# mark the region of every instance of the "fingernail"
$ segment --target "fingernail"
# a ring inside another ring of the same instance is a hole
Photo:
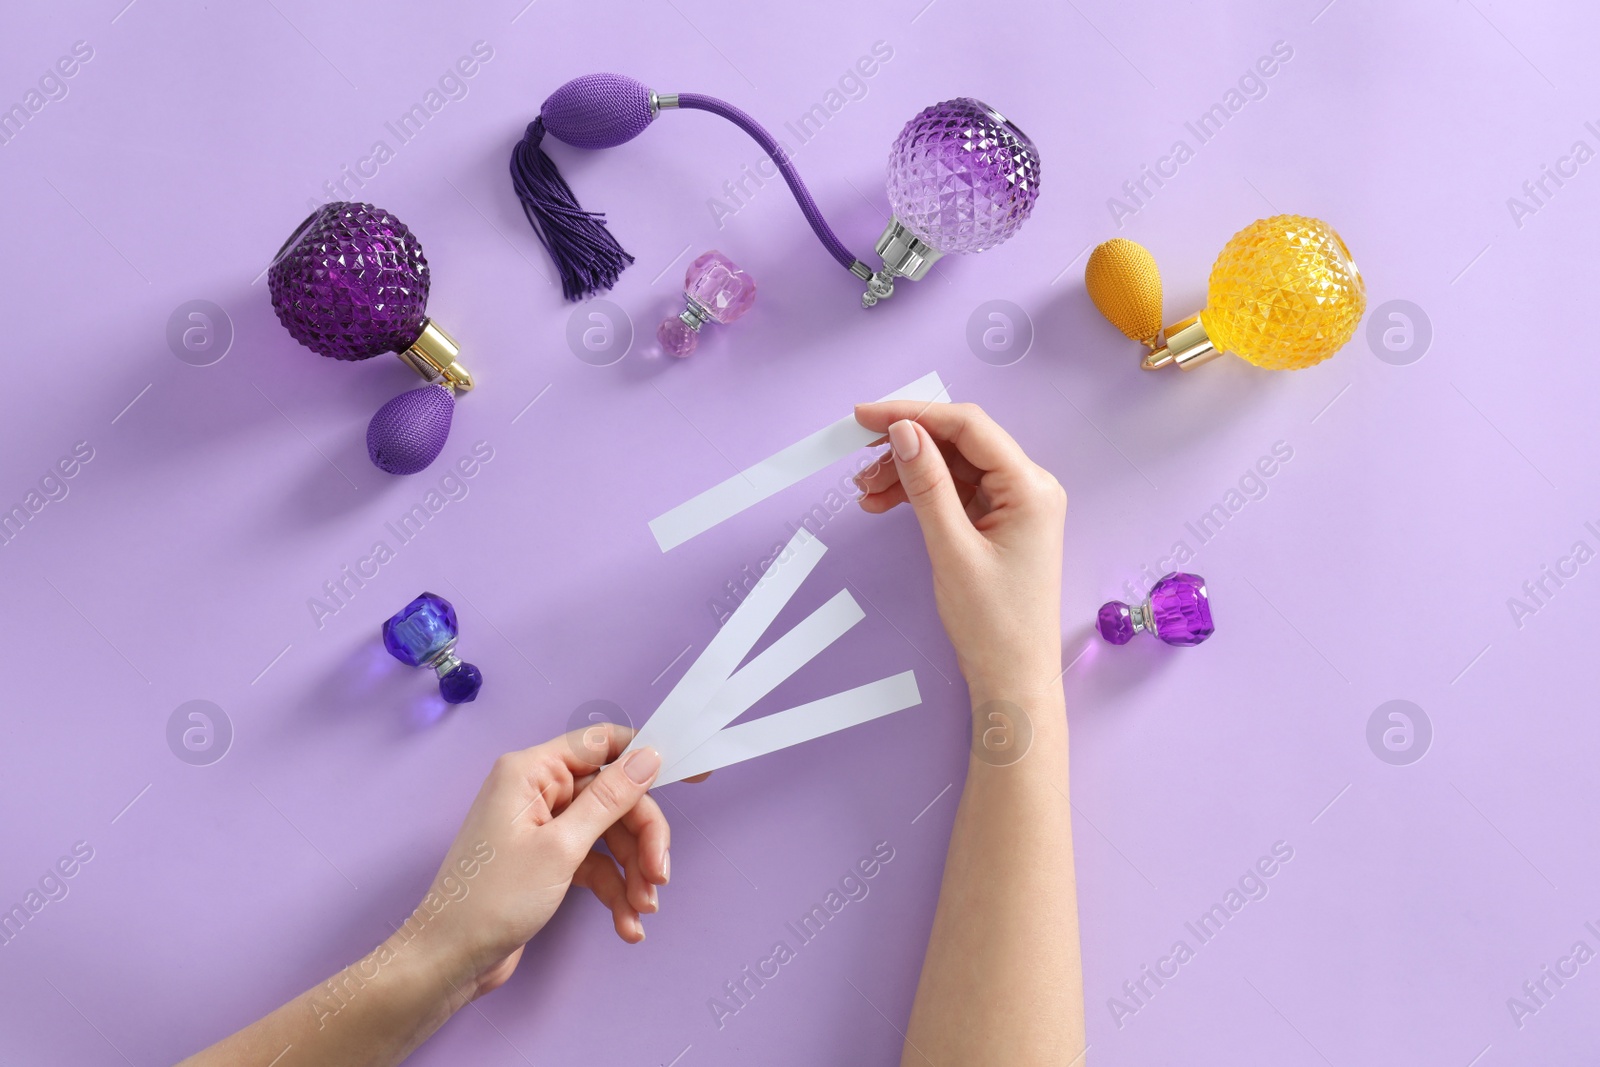
[[[644,784],[650,781],[660,769],[661,759],[658,751],[651,746],[633,752],[624,763],[623,769],[628,778],[636,784]]]
[[[663,883],[670,882],[670,849],[663,853],[662,863]]]
[[[920,449],[920,440],[913,423],[909,420],[901,420],[889,425],[888,434],[896,459],[901,462],[910,462],[916,458]]]
[[[659,911],[659,896],[655,886],[649,887],[649,900],[653,911]]]

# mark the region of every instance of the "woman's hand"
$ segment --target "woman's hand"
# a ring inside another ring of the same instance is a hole
[[[938,906],[902,1052],[901,1065],[1001,1063],[1018,1066],[1081,1063],[1085,1042],[1068,779],[1067,725],[1060,676],[1060,588],[1066,496],[1056,478],[1029,460],[1015,441],[976,406],[892,402],[858,406],[858,422],[887,436],[893,463],[881,463],[859,476],[865,510],[878,514],[908,500],[916,511],[930,557],[939,612],[968,683],[974,707],[972,755],[953,827]]]
[[[886,434],[891,462],[881,462],[858,476],[864,510],[877,514],[909,501],[917,514],[931,562],[938,610],[976,704],[992,696],[1015,695],[1017,683],[1027,680],[1041,687],[1052,681],[1060,667],[1060,589],[1066,496],[1058,480],[1027,457],[1018,444],[977,405],[891,401],[857,406],[856,419],[863,427]]]
[[[572,884],[589,889],[611,911],[617,934],[631,944],[645,939],[640,915],[658,911],[658,886],[668,883],[670,830],[664,815],[647,791],[660,769],[660,754],[648,746],[612,763],[632,739],[631,729],[602,723],[498,758],[481,788],[425,899],[396,937],[411,930],[441,976],[469,1000],[491,991],[507,981],[521,957],[524,945],[548,922]],[[608,852],[593,847],[603,838]]]
[[[393,1067],[467,1003],[503,984],[515,969],[527,941],[546,924],[572,884],[589,888],[611,912],[618,934],[632,944],[644,939],[640,914],[657,910],[657,886],[667,883],[669,830],[663,814],[646,792],[660,770],[660,754],[648,746],[617,759],[634,734],[626,728],[602,723],[499,758],[481,788],[425,899],[385,942],[368,955],[249,1026],[185,1061],[184,1067],[276,1062],[292,1047],[294,1063],[371,1067]],[[603,837],[610,854],[593,849]]]

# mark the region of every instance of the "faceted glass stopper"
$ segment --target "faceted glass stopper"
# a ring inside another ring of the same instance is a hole
[[[1030,215],[1039,192],[1040,160],[1034,144],[1019,128],[983,102],[970,98],[957,98],[927,107],[906,124],[892,147],[888,167],[887,194],[894,217],[919,238],[943,254],[979,252],[1007,241]]]
[[[419,240],[399,219],[372,204],[340,202],[324,205],[306,219],[284,245],[268,270],[269,291],[277,318],[296,340],[322,355],[342,360],[361,360],[389,351],[404,352],[423,332],[430,279],[429,268]]]
[[[756,294],[756,284],[749,275],[720,252],[712,249],[692,261],[686,273],[684,285],[685,296],[709,313],[708,318],[720,324],[728,324],[743,316],[753,304]]]
[[[429,666],[453,647],[459,633],[456,613],[448,601],[434,594],[425,592],[384,623],[383,632],[385,648],[397,659],[412,667]]]
[[[481,671],[475,666],[469,663],[460,663],[440,676],[440,692],[445,701],[452,704],[459,704],[473,701],[477,696],[483,681]]]
[[[1100,607],[1097,619],[1097,629],[1104,640],[1115,645],[1125,644],[1133,637],[1136,631],[1132,621],[1130,608],[1123,602],[1110,602]]]
[[[1149,598],[1136,609],[1118,601],[1109,602],[1100,608],[1097,618],[1097,630],[1109,644],[1124,645],[1138,632],[1150,632],[1167,644],[1178,646],[1199,645],[1213,634],[1214,628],[1204,579],[1197,575],[1172,571],[1152,586]]]
[[[683,359],[696,350],[698,342],[698,333],[679,318],[673,317],[662,321],[657,330],[657,338],[664,352]]]

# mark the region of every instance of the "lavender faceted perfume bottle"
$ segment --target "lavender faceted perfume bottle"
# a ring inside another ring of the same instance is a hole
[[[304,220],[279,251],[267,274],[276,317],[296,340],[321,355],[343,361],[358,361],[391,351],[431,384],[396,397],[383,406],[368,425],[367,443],[371,462],[390,473],[411,474],[428,466],[443,448],[452,421],[455,391],[471,391],[474,379],[458,360],[459,345],[425,315],[431,274],[419,240],[399,219],[372,204],[337,202],[320,207]]]
[[[443,598],[425,591],[383,624],[384,647],[397,659],[413,667],[426,666],[438,673],[441,696],[449,703],[456,704],[474,701],[482,684],[482,674],[476,666],[462,661],[454,650],[460,633],[453,606]]]
[[[697,350],[699,330],[706,321],[725,325],[743,316],[753,304],[756,296],[756,285],[750,276],[720,252],[713,249],[696,258],[686,272],[684,284],[685,310],[678,316],[664,320],[657,329],[657,337],[664,351],[681,358]]]
[[[868,307],[892,294],[897,276],[920,281],[942,255],[980,252],[998,245],[1013,235],[1031,213],[1039,192],[1040,160],[1031,139],[1001,114],[975,98],[958,98],[927,107],[907,123],[892,147],[886,189],[894,216],[874,246],[885,266],[869,278],[862,305]]]
[[[1169,645],[1191,646],[1200,644],[1212,635],[1214,628],[1204,579],[1197,575],[1172,571],[1153,586],[1147,599],[1136,608],[1119,601],[1108,602],[1098,610],[1097,630],[1108,643],[1124,645],[1140,632],[1150,633]]]

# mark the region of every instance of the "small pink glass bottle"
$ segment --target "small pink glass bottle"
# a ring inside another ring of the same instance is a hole
[[[663,320],[657,331],[657,338],[664,351],[679,358],[687,357],[697,349],[699,331],[705,322],[730,323],[744,315],[753,304],[757,287],[750,276],[720,252],[712,249],[691,262],[685,276],[684,289],[686,308],[679,316]]]

